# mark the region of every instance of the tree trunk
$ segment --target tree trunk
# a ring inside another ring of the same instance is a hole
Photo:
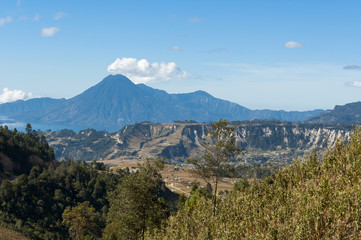
[[[215,185],[215,189],[213,199],[213,215],[214,217],[216,213],[217,197],[217,192],[218,180],[216,180]]]
[[[143,224],[142,222],[143,227],[142,225],[141,239],[144,240],[145,233],[145,229],[146,225],[145,227],[146,223],[145,225],[146,219],[145,210],[143,210]]]

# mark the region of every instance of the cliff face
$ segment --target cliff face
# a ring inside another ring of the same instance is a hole
[[[244,147],[259,148],[263,150],[267,150],[288,149],[288,148],[302,150],[300,149],[318,148],[322,148],[326,146],[333,147],[337,140],[338,139],[347,141],[350,137],[351,132],[354,127],[350,126],[345,127],[337,126],[326,126],[318,125],[320,126],[305,124],[280,124],[258,125],[249,125],[245,124],[236,127],[237,141]]]
[[[46,132],[47,140],[54,149],[55,154],[58,159],[68,158],[82,160],[104,160],[108,159],[139,160],[155,156],[160,157],[164,157],[169,160],[177,162],[184,162],[186,158],[199,156],[202,150],[201,144],[207,137],[211,125],[200,123],[170,123],[164,124],[140,123],[124,127],[122,130],[115,133],[99,132],[95,130],[87,130],[78,132],[74,132],[69,130],[64,130],[57,132]],[[280,153],[291,155],[295,153],[300,154],[308,152],[315,148],[318,149],[326,148],[326,142],[329,147],[333,147],[337,139],[347,141],[349,138],[354,126],[350,125],[346,126],[330,125],[301,124],[277,122],[250,122],[234,123],[237,144],[248,151],[246,158],[252,158],[261,152],[264,159],[264,152],[277,154]]]

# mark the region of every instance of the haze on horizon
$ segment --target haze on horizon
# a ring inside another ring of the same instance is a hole
[[[361,100],[361,50],[359,46],[361,35],[359,30],[361,2],[355,0],[345,1],[254,1],[226,2],[218,0],[202,1],[124,1],[106,0],[101,2],[64,0],[60,2],[20,0],[3,0],[0,4],[0,103],[36,97],[70,98],[101,81],[107,74],[124,74],[136,83],[144,83],[154,88],[165,90],[170,93],[180,93],[204,90],[215,97],[231,101],[251,109],[271,109],[296,110],[329,109],[347,103]]]

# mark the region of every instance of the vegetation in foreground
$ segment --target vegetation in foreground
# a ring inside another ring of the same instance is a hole
[[[17,232],[0,226],[0,240],[26,240],[26,238],[24,236]]]
[[[338,142],[333,150],[327,151],[321,160],[315,153],[307,159],[300,162],[296,161],[274,175],[263,180],[243,180],[235,184],[234,190],[222,201],[217,205],[216,213],[213,217],[212,206],[212,201],[197,192],[187,199],[175,216],[170,217],[167,226],[151,239],[361,239],[361,129],[357,129],[348,144]]]
[[[225,176],[229,176],[233,174],[235,170],[234,162],[231,160],[236,161],[236,157],[242,150],[236,145],[234,133],[234,128],[228,127],[227,124],[227,120],[222,120],[222,119],[217,122],[210,125],[214,128],[209,132],[210,138],[211,143],[204,142],[202,145],[204,149],[204,154],[199,158],[188,159],[187,162],[193,164],[194,168],[193,173],[201,178],[211,186],[212,183],[214,187],[213,200],[213,215],[215,215],[216,211],[217,202],[218,184]]]
[[[297,162],[264,179],[243,179],[235,184],[233,191],[225,195],[218,195],[216,206],[214,202],[214,193],[210,184],[205,188],[195,188],[189,197],[182,196],[178,202],[178,210],[171,214],[169,202],[174,204],[176,197],[168,198],[170,194],[161,180],[159,173],[162,164],[158,161],[150,161],[140,168],[139,172],[132,174],[126,171],[120,171],[116,174],[108,172],[102,164],[65,161],[56,168],[42,168],[38,166],[33,167],[29,174],[23,174],[14,181],[4,180],[0,188],[0,219],[2,224],[22,232],[31,239],[361,239],[361,129],[357,129],[347,144],[339,141],[333,149],[326,151],[321,160],[315,153],[308,158]]]
[[[0,188],[0,220],[4,225],[22,232],[28,237],[32,239],[68,239],[68,229],[67,225],[62,223],[62,213],[69,207],[75,206],[82,202],[89,201],[94,208],[99,219],[100,219],[95,236],[101,236],[101,230],[105,223],[105,217],[109,203],[106,197],[107,192],[115,188],[120,178],[114,174],[103,173],[90,164],[80,162],[64,161],[56,169],[50,168],[42,168],[35,166],[32,168],[29,175],[24,174],[20,176],[14,181],[4,180]]]

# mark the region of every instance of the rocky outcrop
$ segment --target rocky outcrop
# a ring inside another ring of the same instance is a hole
[[[55,154],[58,159],[69,158],[84,160],[99,160],[120,158],[123,159],[144,159],[148,157],[164,157],[172,161],[183,162],[186,158],[199,156],[202,150],[201,143],[207,138],[211,125],[203,123],[175,123],[157,124],[145,122],[127,126],[115,133],[99,132],[95,130],[89,130],[77,132],[66,130],[58,132],[47,132],[46,137],[50,144],[54,149]],[[315,148],[319,149],[323,149],[327,146],[332,147],[338,139],[345,141],[349,139],[354,126],[350,125],[345,126],[333,125],[307,124],[272,121],[247,121],[230,124],[235,128],[236,141],[238,145],[246,149],[255,149],[261,151],[279,151],[288,150],[305,152]]]

